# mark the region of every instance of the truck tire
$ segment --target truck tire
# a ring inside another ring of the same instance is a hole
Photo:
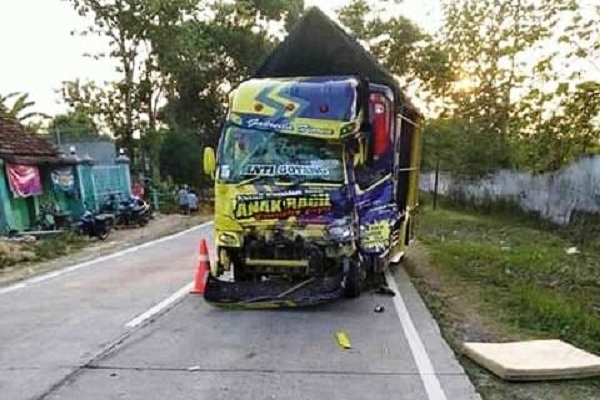
[[[350,260],[350,264],[348,274],[345,280],[344,287],[344,296],[347,298],[359,298],[361,291],[361,281],[360,266],[358,262],[354,260]]]

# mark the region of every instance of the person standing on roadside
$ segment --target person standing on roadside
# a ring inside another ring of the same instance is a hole
[[[132,190],[132,194],[137,197],[141,199],[145,198],[144,197],[144,186],[138,181],[136,181],[133,186]]]
[[[178,194],[179,205],[180,213],[186,215],[188,214],[189,208],[189,191],[187,185],[183,185],[179,191]]]
[[[194,214],[198,212],[198,204],[199,202],[198,197],[193,189],[191,189],[189,194],[188,203],[189,209],[191,214]]]

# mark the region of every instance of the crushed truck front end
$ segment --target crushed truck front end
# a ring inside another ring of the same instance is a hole
[[[228,118],[219,143],[215,175],[215,234],[218,258],[212,269],[205,296],[208,301],[219,304],[259,306],[283,306],[312,304],[340,297],[344,292],[344,263],[355,262],[357,229],[348,179],[348,166],[343,139],[357,131],[360,117],[357,112],[357,79],[345,78],[282,80],[263,79],[244,82],[231,96]]]
[[[386,266],[400,257],[411,240],[418,210],[417,193],[419,158],[419,123],[407,117],[404,107],[388,86],[372,84],[355,77],[336,77],[253,79],[242,83],[231,96],[228,116],[220,139],[216,160],[212,148],[205,151],[205,171],[215,178],[215,233],[218,258],[213,266],[204,297],[214,304],[253,307],[269,307],[309,305],[331,300],[342,296],[357,297],[367,281],[380,279]]]

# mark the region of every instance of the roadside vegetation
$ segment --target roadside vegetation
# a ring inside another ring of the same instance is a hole
[[[26,241],[0,241],[0,273],[4,268],[9,267],[22,263],[38,262],[49,260],[63,256],[79,250],[83,248],[89,240],[81,236],[71,233],[65,233],[51,238],[47,238],[30,242]]]
[[[434,211],[429,205],[422,211],[419,224],[420,243],[408,259],[407,268],[432,312],[437,317],[445,337],[457,352],[464,341],[498,341],[558,338],[600,355],[600,242],[581,235],[572,235],[574,228],[562,229],[554,228],[531,217],[503,212],[493,215],[446,205]],[[583,380],[535,383],[509,383],[501,381],[461,356],[463,364],[484,400],[493,399],[542,399],[547,400],[600,399],[600,378]]]

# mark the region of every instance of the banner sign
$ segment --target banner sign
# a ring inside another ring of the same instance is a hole
[[[55,191],[61,191],[66,193],[74,191],[74,185],[75,181],[74,172],[72,167],[65,167],[63,168],[58,168],[52,171],[51,175],[53,186]]]
[[[234,217],[237,219],[245,219],[254,218],[258,220],[271,219],[286,219],[292,217],[298,217],[313,214],[321,214],[330,211],[331,207],[331,200],[327,192],[318,192],[314,193],[302,191],[290,191],[283,195],[283,193],[275,193],[252,195],[237,195],[234,210]]]
[[[39,195],[43,193],[39,170],[37,166],[13,164],[6,164],[6,172],[10,189],[15,197],[27,197]]]
[[[324,167],[316,165],[304,165],[300,164],[296,165],[284,165],[262,164],[252,164],[244,166],[243,175],[264,176],[329,176],[330,170]]]

